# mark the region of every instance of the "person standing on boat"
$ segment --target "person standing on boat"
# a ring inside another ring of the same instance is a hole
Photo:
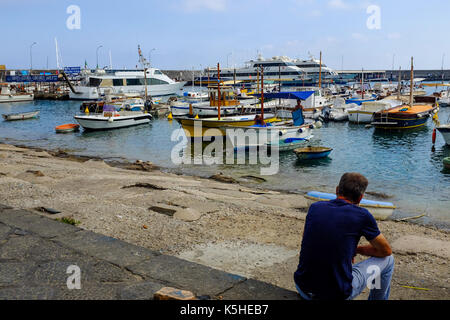
[[[297,99],[297,103],[293,111],[302,110],[303,112],[304,108],[301,103],[301,100],[299,99]]]
[[[257,114],[259,115],[256,115],[254,119],[255,123],[255,125],[262,126],[266,126],[266,122],[264,120],[261,115]]]
[[[339,185],[336,189],[337,199],[330,201],[323,201],[312,204],[307,214],[301,247],[298,269],[293,275],[297,290],[302,298],[308,300],[335,300],[344,299],[351,300],[360,294],[367,286],[370,290],[369,300],[388,300],[390,292],[390,285],[394,268],[394,260],[389,243],[379,230],[375,218],[365,209],[358,206],[368,185],[368,180],[362,175],[358,173],[346,173],[341,178]],[[354,257],[358,254],[371,257],[370,258],[354,265]],[[369,241],[370,245],[357,246],[362,235]]]

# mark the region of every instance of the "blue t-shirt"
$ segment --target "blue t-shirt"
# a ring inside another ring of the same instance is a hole
[[[303,292],[312,293],[318,299],[346,299],[352,294],[352,259],[355,255],[357,246],[362,235],[370,242],[380,234],[376,221],[369,211],[340,199],[329,201],[318,202],[311,205],[306,218],[298,268],[294,275],[295,282]]]

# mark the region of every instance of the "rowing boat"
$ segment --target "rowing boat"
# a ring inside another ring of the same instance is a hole
[[[55,127],[55,131],[58,133],[67,133],[77,131],[79,130],[80,125],[76,124],[66,124],[62,125]]]
[[[364,208],[368,210],[376,219],[380,220],[384,220],[391,216],[393,212],[396,207],[394,204],[387,202],[383,202],[371,200],[362,199],[359,206]],[[336,195],[334,194],[318,192],[319,191],[312,191],[307,193],[305,197],[308,201],[308,206],[316,202],[321,201],[328,201],[336,199]]]
[[[324,158],[328,156],[331,152],[333,149],[325,147],[307,147],[303,148],[295,149],[294,152],[300,160],[308,160]]]
[[[21,113],[7,114],[3,114],[2,117],[7,121],[23,120],[37,118],[40,112],[41,111],[34,111],[30,112]]]

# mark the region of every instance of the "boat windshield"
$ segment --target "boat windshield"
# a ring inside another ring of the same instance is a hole
[[[89,78],[89,81],[88,86],[91,87],[99,87],[101,83],[102,79],[98,78],[91,78],[93,77]]]

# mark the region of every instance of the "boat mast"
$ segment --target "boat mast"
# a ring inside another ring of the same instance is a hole
[[[401,65],[399,68],[398,84],[398,86],[397,99],[400,100],[401,90]]]
[[[414,78],[413,61],[413,57],[411,57],[411,75],[410,92],[410,106],[414,105],[413,104],[413,94]]]
[[[321,88],[322,84],[321,74],[322,72],[322,53],[320,50],[320,59],[319,74],[319,89]]]
[[[361,87],[362,99],[364,99],[364,91],[365,93],[364,86],[364,70],[362,67],[361,83]]]
[[[264,119],[264,85],[263,86],[262,84],[261,93],[261,117],[263,121]],[[262,63],[261,65],[261,80],[263,84],[264,84],[264,73]]]
[[[218,63],[217,66],[218,74],[217,72],[218,78],[218,120],[221,120],[221,93],[220,88],[221,84],[220,79],[220,63]]]
[[[57,39],[55,36],[55,42],[56,58],[57,70],[60,70],[60,67],[59,52]]]

